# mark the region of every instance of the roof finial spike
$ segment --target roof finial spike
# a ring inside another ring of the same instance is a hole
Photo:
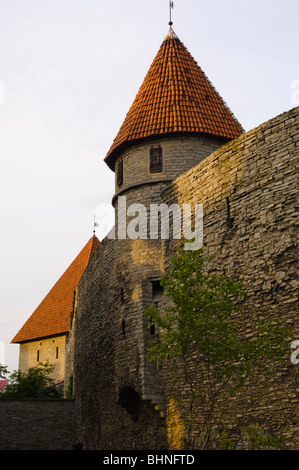
[[[170,18],[169,25],[171,26],[173,25],[172,18],[172,10],[174,7],[174,2],[171,0],[169,0],[169,10]]]

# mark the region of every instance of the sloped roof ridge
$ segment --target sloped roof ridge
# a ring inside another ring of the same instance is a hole
[[[26,342],[41,338],[63,334],[69,331],[69,318],[73,308],[73,304],[74,292],[83,274],[100,242],[95,234],[87,243],[60,277],[28,319],[10,343],[17,343]]]
[[[215,92],[222,101],[224,105],[230,113],[233,119],[237,122],[238,122],[236,117],[227,103],[223,98],[214,85],[203,70],[201,69],[202,72],[205,78],[205,79],[214,90]],[[168,39],[177,39],[186,50],[188,53],[192,58],[198,67],[200,68],[199,64],[179,38],[175,33],[172,28],[171,26],[170,28],[164,40],[164,41]],[[244,128],[240,125],[243,133],[244,132],[245,132]]]
[[[89,239],[90,245],[90,252],[86,263],[86,267],[87,267],[90,261],[92,256],[93,256],[94,252],[99,245],[99,241],[95,234],[94,234],[90,240]]]

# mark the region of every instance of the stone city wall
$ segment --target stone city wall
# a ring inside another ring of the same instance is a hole
[[[74,404],[72,400],[46,400],[24,399],[8,399],[0,398],[0,450],[72,450],[74,445]]]
[[[153,447],[160,449],[166,448],[165,429],[165,419],[149,400],[144,399],[142,379],[144,372],[142,368],[143,341],[142,317],[138,320],[137,313],[139,301],[139,292],[135,285],[130,283],[129,271],[132,267],[124,257],[115,265],[115,244],[113,240],[105,239],[96,251],[79,284],[78,289],[74,325],[74,378],[76,441],[82,443],[88,450],[149,449]],[[123,262],[127,268],[123,270]]]
[[[295,338],[299,339],[298,307],[298,166],[299,144],[299,107],[275,118],[222,147],[197,166],[175,180],[162,194],[162,201],[167,204],[203,204],[204,216],[204,253],[216,255],[213,267],[217,272],[242,281],[249,299],[243,306],[244,314],[240,319],[240,331],[249,338],[259,319],[279,318],[283,324],[293,326]],[[273,370],[273,376],[258,376],[248,382],[240,395],[230,400],[223,399],[217,405],[215,414],[220,419],[216,434],[219,444],[221,426],[236,436],[247,425],[258,423],[275,436],[298,439],[298,366],[292,364],[290,358],[286,358],[285,365]],[[183,374],[177,364],[166,364],[164,379],[169,421],[175,423],[171,433],[177,437],[173,441],[174,446],[183,439],[176,431],[184,421],[188,405]],[[165,254],[166,272],[175,253],[176,244],[172,242]],[[203,381],[199,366],[194,360],[194,380]],[[203,426],[203,418],[199,413],[194,430],[195,435]]]
[[[166,272],[173,257],[177,243],[164,241],[156,254],[156,246],[148,240],[114,240],[105,239],[93,257],[79,284],[74,324],[74,356],[76,439],[90,449],[183,449],[184,445],[188,393],[181,364],[177,362],[167,362],[159,373],[147,365],[144,356],[148,332],[143,310],[150,302],[150,288],[148,282],[154,277]],[[298,337],[298,285],[297,244],[298,216],[297,199],[298,185],[295,170],[298,160],[299,109],[297,108],[266,123],[217,150],[203,161],[171,183],[161,185],[141,187],[128,191],[128,201],[148,205],[151,201],[151,191],[166,204],[204,204],[204,245],[206,252],[216,255],[213,269],[244,282],[248,297],[240,323],[240,331],[249,336],[258,319],[278,317],[284,322],[293,326]],[[236,440],[244,426],[258,422],[275,435],[295,438],[297,422],[296,367],[287,360],[284,366],[273,371],[271,378],[261,376],[247,383],[245,392],[229,401],[225,398],[217,403],[215,410],[219,421],[213,428],[215,446],[219,448],[223,428]],[[207,379],[201,375],[200,364],[193,358],[193,379],[195,383],[203,383]],[[194,427],[194,438],[199,434],[205,418],[198,413]],[[167,413],[154,400],[157,394],[163,395]]]

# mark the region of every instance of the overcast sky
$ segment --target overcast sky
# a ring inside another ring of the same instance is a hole
[[[11,340],[92,235],[94,213],[101,219],[101,205],[110,204],[114,191],[114,176],[103,161],[148,70],[168,30],[168,0],[25,0],[0,0],[0,213],[1,217],[0,270],[0,360],[14,370],[18,368],[19,345],[10,345]],[[298,28],[299,0],[175,0],[173,14],[174,30],[199,64],[245,129],[249,130],[285,111],[299,105]],[[97,233],[101,239],[107,230],[101,224]]]

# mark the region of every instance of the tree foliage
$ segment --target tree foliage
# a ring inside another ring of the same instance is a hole
[[[2,366],[4,365],[0,364],[0,379],[5,379],[8,373],[8,370],[7,366]]]
[[[201,448],[206,448],[210,441],[214,409],[218,399],[225,393],[231,395],[235,393],[258,366],[265,373],[270,371],[269,362],[283,359],[289,345],[285,340],[288,330],[276,320],[260,321],[250,339],[240,332],[243,313],[241,306],[246,296],[243,285],[237,280],[225,276],[209,272],[207,268],[213,257],[203,255],[203,250],[189,251],[182,248],[174,259],[166,277],[161,280],[161,284],[164,288],[164,294],[171,302],[162,312],[153,305],[145,312],[151,323],[160,327],[159,343],[150,342],[147,359],[161,367],[164,360],[173,358],[180,359],[184,368],[186,381],[189,388],[188,433],[188,443],[192,447],[192,432],[195,400],[205,407],[205,432],[201,434]],[[195,357],[206,380],[201,380],[201,390],[196,386],[192,377],[192,365],[191,356]]]
[[[9,382],[3,394],[3,397],[8,398],[59,398],[60,394],[55,387],[55,384],[53,380],[50,376],[53,370],[53,367],[47,363],[44,364],[40,363],[34,367],[30,368],[25,372],[18,370],[14,372],[10,375]]]

